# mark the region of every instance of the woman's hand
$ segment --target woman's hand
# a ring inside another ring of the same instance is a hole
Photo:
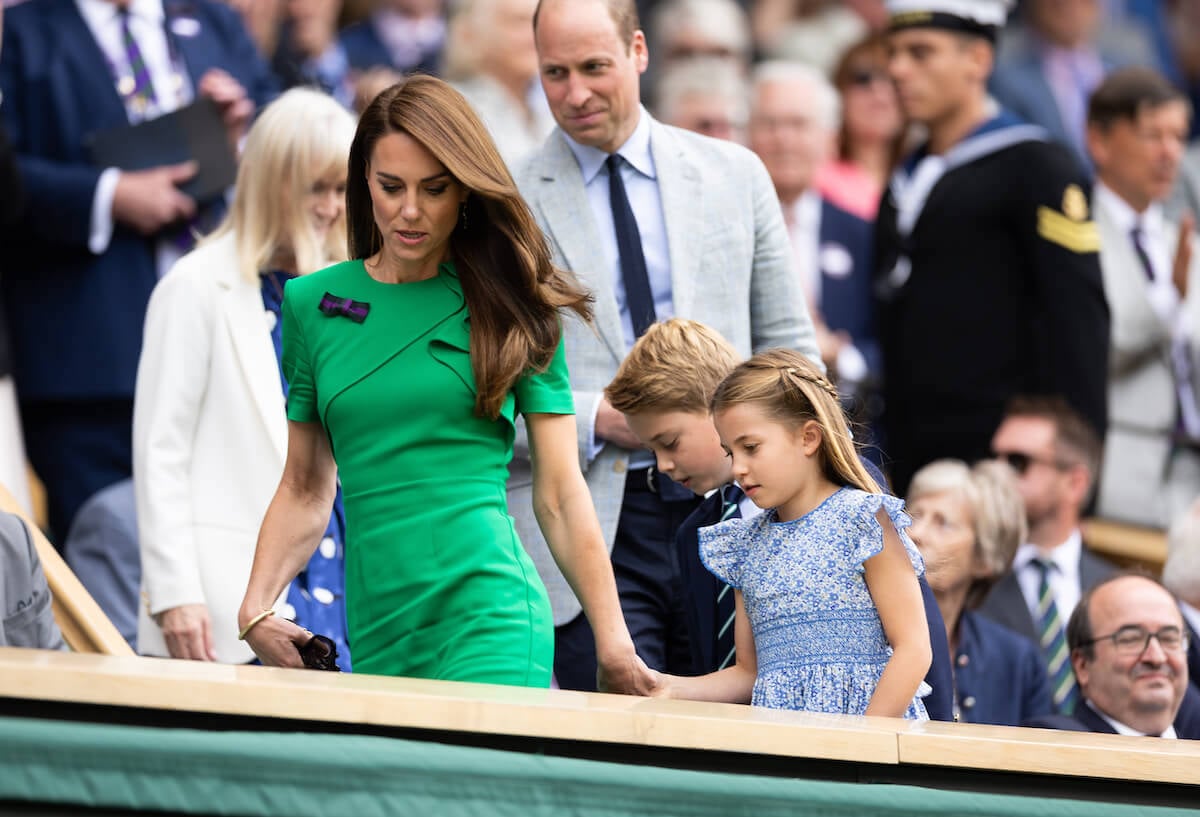
[[[312,633],[296,624],[277,615],[271,615],[262,619],[246,633],[245,640],[264,665],[280,667],[304,668],[298,649],[312,638]],[[244,627],[254,617],[243,613],[239,618],[239,627]]]
[[[187,604],[165,610],[156,617],[163,634],[169,655],[173,658],[206,661],[216,661],[216,655],[211,632],[211,622],[206,606],[202,604]]]

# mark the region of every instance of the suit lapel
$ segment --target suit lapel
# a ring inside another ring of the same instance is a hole
[[[81,103],[78,133],[86,133],[96,128],[127,123],[127,114],[117,90],[108,59],[72,0],[47,4],[45,25],[52,34],[50,40],[59,43],[58,53],[71,75],[69,82],[72,89],[77,89],[75,98]]]
[[[561,133],[556,130],[547,141],[535,182],[539,186],[535,194],[542,222],[558,248],[565,266],[588,288],[600,295],[595,302],[595,323],[600,337],[618,362],[625,357],[625,344],[621,320],[609,275],[608,259],[589,205],[578,163]]]
[[[703,212],[699,205],[703,200],[700,175],[681,150],[679,143],[665,126],[651,119],[651,151],[655,164],[658,186],[666,229],[671,270],[672,300],[675,315],[691,315],[695,281],[700,267],[700,260],[696,255],[704,231]]]
[[[184,0],[168,1],[164,2],[165,26],[166,35],[172,48],[177,50],[185,65],[189,76],[194,87],[208,70],[218,66],[214,60],[217,54],[213,47],[213,33],[204,27],[204,23],[188,2]],[[175,33],[177,29],[182,30],[192,29],[193,33],[187,36],[181,36]],[[188,21],[186,27],[173,25],[177,21]],[[191,26],[189,22],[194,22],[196,26]]]

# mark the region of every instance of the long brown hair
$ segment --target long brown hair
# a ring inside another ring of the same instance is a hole
[[[711,410],[714,415],[737,404],[756,404],[770,419],[795,429],[812,419],[822,428],[822,440],[817,453],[823,474],[834,484],[851,486],[872,493],[881,493],[880,488],[861,461],[834,386],[807,358],[797,352],[786,349],[772,349],[757,354],[740,364],[719,386],[711,402]]]
[[[886,34],[876,32],[851,45],[843,52],[831,74],[833,85],[843,99],[859,72],[866,70],[887,73],[888,59]],[[889,173],[899,164],[905,153],[907,145],[907,128],[903,123],[889,146]],[[843,116],[837,139],[837,157],[844,161],[852,161],[856,159],[843,107]]]
[[[543,370],[551,361],[561,338],[560,309],[569,309],[585,320],[591,320],[591,297],[570,274],[553,266],[549,247],[482,122],[459,92],[440,79],[418,73],[384,90],[364,110],[350,151],[347,186],[347,226],[350,257],[363,260],[382,249],[382,237],[375,223],[367,176],[367,164],[379,139],[391,133],[405,133],[426,148],[469,193],[460,220],[448,243],[464,293],[471,322],[470,356],[476,385],[476,414],[495,418],[515,381],[528,370]]]

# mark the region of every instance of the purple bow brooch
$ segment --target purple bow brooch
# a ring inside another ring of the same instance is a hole
[[[367,316],[370,308],[369,303],[338,297],[326,291],[319,304],[319,310],[328,317],[345,317],[357,323],[363,323]]]

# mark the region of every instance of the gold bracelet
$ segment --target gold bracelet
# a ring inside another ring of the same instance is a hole
[[[251,619],[241,630],[238,635],[238,640],[244,640],[249,631],[259,623],[266,618],[275,615],[276,611],[273,609],[265,609]]]

